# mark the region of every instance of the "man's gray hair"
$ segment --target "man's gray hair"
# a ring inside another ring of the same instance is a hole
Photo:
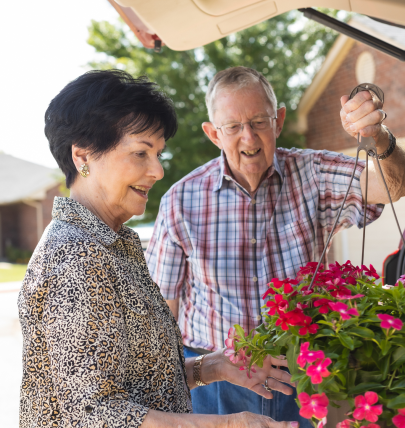
[[[259,84],[264,91],[270,104],[276,113],[277,107],[277,100],[273,88],[264,76],[260,72],[247,67],[239,66],[237,67],[232,67],[218,72],[209,83],[205,99],[210,121],[213,122],[215,107],[215,99],[219,91],[226,88],[238,90],[246,87],[250,87]]]

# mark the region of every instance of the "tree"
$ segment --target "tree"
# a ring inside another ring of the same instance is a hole
[[[116,68],[123,69],[135,76],[146,75],[153,81],[157,82],[165,92],[169,94],[175,103],[179,120],[179,129],[177,134],[168,144],[168,148],[162,160],[165,173],[164,179],[156,183],[151,191],[143,222],[155,220],[159,207],[160,199],[172,185],[194,169],[219,155],[219,151],[205,136],[201,128],[202,122],[208,121],[204,99],[208,82],[217,71],[231,66],[242,65],[251,67],[263,73],[273,86],[279,103],[286,106],[288,112],[284,130],[278,141],[279,145],[285,147],[302,147],[305,139],[291,130],[291,125],[294,121],[294,112],[303,91],[310,82],[315,70],[336,37],[335,32],[301,17],[299,13],[294,11],[276,17],[240,32],[236,33],[197,49],[179,52],[166,48],[159,54],[144,48],[140,44],[122,21],[112,24],[104,21],[100,22],[92,21],[89,31],[88,43],[100,53],[99,60],[89,63],[93,68],[102,69]]]

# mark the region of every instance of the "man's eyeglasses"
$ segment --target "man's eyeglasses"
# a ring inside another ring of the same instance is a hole
[[[243,131],[245,124],[249,123],[253,131],[261,131],[271,128],[271,119],[277,119],[277,117],[263,116],[265,117],[259,117],[243,123],[237,122],[228,123],[216,128],[221,130],[224,135],[230,135],[228,136],[236,135]]]

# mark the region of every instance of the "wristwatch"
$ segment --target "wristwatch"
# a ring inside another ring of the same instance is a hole
[[[203,359],[206,355],[207,354],[203,354],[203,355],[198,356],[195,360],[193,367],[193,372],[194,382],[199,386],[204,386],[208,385],[208,384],[202,381],[201,378],[201,367]]]
[[[383,160],[387,158],[391,155],[394,150],[396,146],[396,139],[390,131],[385,125],[382,125],[389,135],[389,145],[386,151],[385,151],[381,154],[378,155],[378,160]],[[368,155],[374,158],[375,158],[375,156],[374,152],[370,150],[368,153]]]

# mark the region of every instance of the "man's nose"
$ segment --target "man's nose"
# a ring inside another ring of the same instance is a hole
[[[241,137],[244,141],[255,141],[256,135],[250,123],[245,123],[242,130]]]

